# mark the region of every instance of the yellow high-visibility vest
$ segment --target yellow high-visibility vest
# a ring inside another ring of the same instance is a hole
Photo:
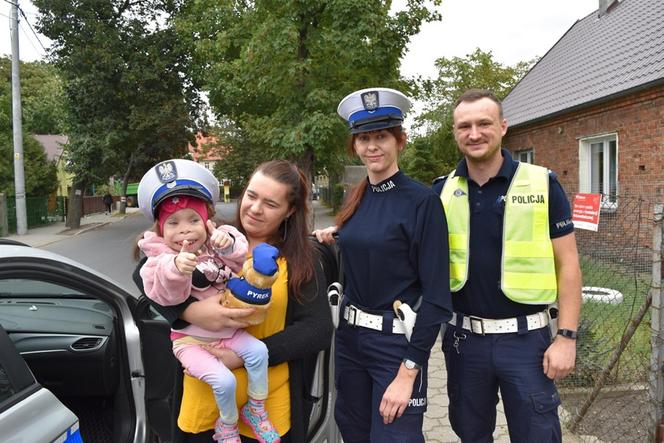
[[[501,289],[508,298],[521,304],[549,304],[557,299],[557,284],[553,251],[549,230],[548,203],[549,174],[547,168],[520,162],[505,197],[501,267]],[[448,177],[440,195],[447,218],[450,256],[450,287],[453,292],[458,292],[465,284],[468,276],[470,225],[470,214],[467,179],[456,175],[454,170]]]

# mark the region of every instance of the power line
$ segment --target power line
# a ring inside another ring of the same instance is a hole
[[[38,53],[40,52],[39,50],[32,41],[29,35],[25,30],[24,27],[19,24],[19,27],[25,36],[27,40],[36,52]]]
[[[5,2],[11,4],[9,5],[17,6],[18,8],[18,4],[13,2],[9,0],[4,0]]]
[[[45,48],[36,32],[33,28],[23,10],[19,7],[18,9],[28,25],[30,29],[36,38],[38,42],[44,51],[44,52],[48,52],[46,48]],[[8,2],[10,1],[8,0],[4,0]]]

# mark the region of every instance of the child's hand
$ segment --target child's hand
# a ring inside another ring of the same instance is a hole
[[[221,254],[234,245],[234,239],[227,233],[221,230],[217,230],[214,224],[211,220],[207,220],[206,225],[209,235],[210,241],[210,245],[215,249],[220,250]]]
[[[177,269],[183,274],[192,274],[197,265],[196,253],[187,252],[187,248],[189,247],[189,242],[186,240],[184,240],[181,250],[175,258],[175,264]]]

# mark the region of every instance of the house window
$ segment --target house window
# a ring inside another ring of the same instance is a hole
[[[204,162],[204,167],[209,170],[211,169],[211,165],[210,162]]]
[[[612,209],[617,207],[617,200],[618,184],[617,180],[618,150],[618,139],[616,134],[611,134],[598,137],[585,138],[580,140],[579,155],[580,162],[579,163],[580,192],[594,193],[598,193],[602,195],[602,208],[607,209]]]
[[[521,162],[533,164],[533,149],[528,149],[524,150],[516,151],[513,156],[514,160]]]

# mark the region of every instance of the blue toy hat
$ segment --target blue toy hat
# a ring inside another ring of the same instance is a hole
[[[182,159],[173,159],[159,163],[146,172],[138,185],[138,202],[140,211],[151,221],[155,219],[158,206],[169,196],[184,195],[200,198],[213,205],[219,200],[219,182],[211,172],[203,166],[193,161]]]
[[[261,243],[255,247],[252,253],[253,263],[253,268],[261,274],[268,276],[274,275],[278,270],[277,259],[279,255],[279,250],[275,247],[266,243]]]
[[[396,90],[387,88],[367,88],[349,94],[341,101],[337,109],[337,113],[348,122],[350,133],[354,134],[399,126],[403,125],[404,114],[411,108],[411,102],[404,94]]]

